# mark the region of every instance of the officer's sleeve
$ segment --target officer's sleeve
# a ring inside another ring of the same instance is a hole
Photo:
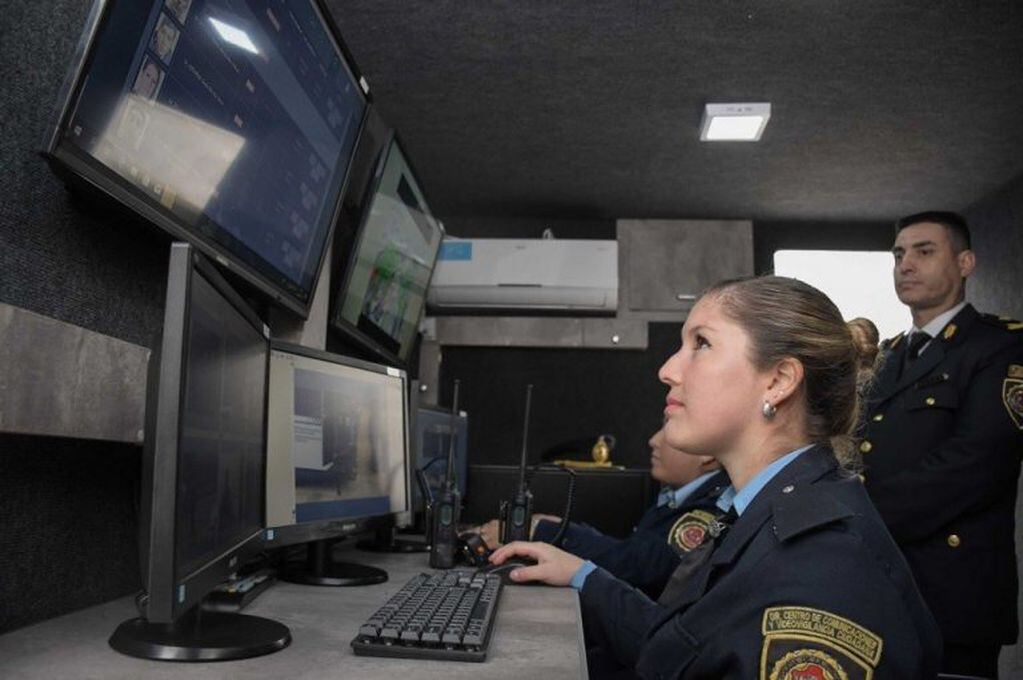
[[[1023,349],[1017,344],[997,353],[978,368],[961,400],[953,431],[944,444],[926,454],[916,465],[888,478],[869,481],[870,494],[890,531],[898,542],[905,543],[926,538],[965,512],[983,505],[1009,486],[1015,487],[1020,467],[1020,456],[1023,451],[1023,431],[1017,426],[1011,413],[1013,405],[1007,398],[1009,364],[1023,364]]]
[[[589,559],[618,578],[643,591],[648,597],[655,598],[659,596],[679,563],[679,557],[673,548],[668,544],[665,536],[658,536],[648,532],[641,532],[609,549],[590,556]]]
[[[660,607],[642,593],[632,588],[603,569],[598,568],[588,575],[579,594],[585,633],[588,644],[602,647],[624,666],[631,667],[635,665],[645,640],[646,634],[661,613]]]
[[[569,522],[561,548],[584,559],[591,559],[593,556],[609,550],[620,543],[620,540],[606,535],[589,525],[573,522]],[[532,540],[550,543],[554,539],[560,524],[541,519],[537,524],[532,536]]]

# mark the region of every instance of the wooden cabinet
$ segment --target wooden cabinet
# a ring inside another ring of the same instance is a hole
[[[702,290],[721,279],[753,275],[752,221],[696,220],[619,220],[617,224],[619,247],[619,315],[629,312],[671,313],[688,310]]]

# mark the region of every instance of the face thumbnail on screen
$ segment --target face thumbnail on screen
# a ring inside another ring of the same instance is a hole
[[[441,226],[430,212],[424,197],[398,144],[391,141],[374,196],[370,200],[347,276],[347,283],[335,315],[335,322],[353,328],[402,362],[406,361],[417,331],[429,282],[442,236]]]
[[[267,526],[278,527],[327,520],[349,520],[390,515],[408,510],[406,470],[405,382],[401,373],[392,369],[379,371],[276,349],[271,352],[268,436]]]

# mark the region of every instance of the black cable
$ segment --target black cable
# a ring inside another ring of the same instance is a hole
[[[530,475],[534,474],[539,469],[566,472],[569,476],[569,482],[566,494],[566,505],[557,531],[550,543],[556,547],[560,547],[563,541],[569,525],[571,521],[571,516],[574,506],[574,500],[577,476],[576,471],[568,467],[557,465],[540,465],[530,468]]]

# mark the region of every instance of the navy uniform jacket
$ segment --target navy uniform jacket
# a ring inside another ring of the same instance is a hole
[[[623,540],[611,537],[585,524],[570,523],[561,547],[565,550],[594,563],[646,593],[649,597],[656,598],[661,593],[680,559],[676,550],[671,544],[672,530],[679,518],[695,508],[712,509],[719,494],[730,483],[725,471],[719,471],[698,487],[676,509],[666,505],[652,507],[645,512],[631,535]],[[556,533],[558,524],[540,520],[533,535],[533,540],[550,542]]]
[[[692,574],[679,598],[663,608],[600,568],[589,574],[579,595],[587,637],[644,678],[897,678],[904,680],[935,677],[941,657],[941,636],[913,581],[909,569],[857,478],[840,470],[830,449],[818,445],[800,455],[768,482],[736,521],[704,565]]]
[[[861,446],[865,467],[866,487],[888,527],[907,558],[920,589],[941,628],[946,643],[996,645],[1015,642],[1017,635],[1017,575],[1014,551],[1014,513],[1023,437],[1023,325],[982,315],[967,304],[899,378],[898,374],[907,342],[900,336],[885,343],[885,360],[869,390]]]

